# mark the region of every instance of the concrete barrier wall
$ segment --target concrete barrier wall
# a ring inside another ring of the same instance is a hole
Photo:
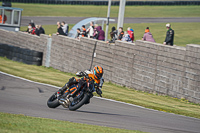
[[[10,45],[16,46],[22,48],[26,48],[31,50],[40,51],[38,52],[43,52],[44,56],[43,57],[43,64],[42,62],[43,66],[46,60],[46,55],[45,57],[46,52],[47,40],[48,36],[43,34],[39,35],[41,36],[31,35],[29,34],[24,32],[18,31],[20,32],[13,32],[0,29],[0,43],[4,43]]]
[[[51,56],[50,61],[51,59],[50,66],[65,72],[70,72],[74,73],[78,71],[83,70],[89,69],[91,62],[92,55],[95,42],[97,41],[95,40],[90,40],[81,38],[81,41],[64,36],[61,36],[53,35],[52,38],[51,52]]]
[[[54,34],[52,37],[50,66],[61,71],[74,73],[81,70],[89,69],[95,44],[97,44],[95,52],[96,56],[94,59],[93,65],[101,65],[104,69],[104,76],[105,80],[118,84],[139,90],[166,95],[179,98],[185,98],[196,103],[200,103],[200,45],[188,44],[186,47],[168,46],[156,43],[147,42],[138,40],[134,43],[129,43],[118,41],[114,44],[110,45],[102,41],[97,41],[93,39],[83,38],[79,40],[74,39],[64,36],[58,36]],[[19,32],[17,33],[0,30],[0,37],[1,43],[4,43],[21,47],[29,48],[44,52],[44,60],[45,62],[47,40],[48,36],[44,35],[39,37]],[[34,40],[39,40],[38,42]]]

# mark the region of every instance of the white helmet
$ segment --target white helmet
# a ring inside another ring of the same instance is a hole
[[[171,26],[169,22],[168,24],[167,22],[166,27],[170,27]]]

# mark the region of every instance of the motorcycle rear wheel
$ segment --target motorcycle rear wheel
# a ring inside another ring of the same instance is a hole
[[[57,92],[56,92],[48,99],[47,104],[49,108],[55,108],[59,106],[60,104],[57,98]]]
[[[85,93],[81,101],[78,103],[74,105],[70,104],[69,106],[69,110],[74,111],[78,109],[87,102],[90,98],[88,95],[88,94]]]

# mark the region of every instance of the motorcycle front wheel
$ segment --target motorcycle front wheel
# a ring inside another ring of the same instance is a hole
[[[47,104],[47,106],[50,108],[55,108],[59,106],[60,104],[57,98],[57,92],[56,92],[48,99]]]

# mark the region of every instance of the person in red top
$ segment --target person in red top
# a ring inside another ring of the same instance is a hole
[[[35,33],[36,29],[35,27],[31,28],[33,29],[31,33],[32,35],[36,35],[36,31]]]
[[[3,24],[4,24],[6,20],[7,22],[7,17],[8,16],[4,15],[4,19],[1,13],[0,18],[0,23],[2,23],[2,18],[3,20]]]
[[[127,31],[133,43],[134,39],[134,30],[129,27],[128,27]]]

